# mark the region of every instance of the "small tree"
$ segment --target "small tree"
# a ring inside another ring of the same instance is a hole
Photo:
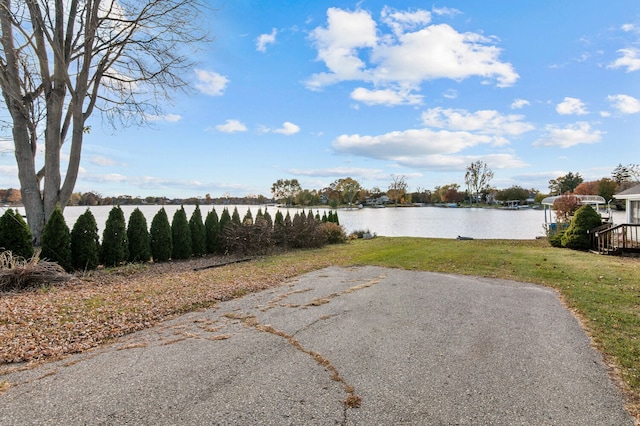
[[[590,247],[590,239],[587,232],[591,229],[598,227],[602,224],[602,220],[600,216],[590,205],[586,204],[581,207],[576,211],[569,227],[563,235],[562,238],[562,245],[568,248],[582,250],[588,250]]]
[[[202,215],[198,204],[194,210],[189,221],[189,225],[191,236],[191,251],[193,256],[203,256],[206,252],[206,233],[205,226],[202,219]]]
[[[129,256],[129,251],[127,234],[124,214],[122,210],[119,206],[115,206],[111,210],[108,216],[103,234],[101,253],[101,260],[105,266],[116,266],[128,260]]]
[[[161,208],[155,215],[152,221],[150,231],[150,242],[151,252],[154,262],[161,262],[169,260],[171,258],[173,250],[172,233],[167,214],[164,208]]]
[[[579,198],[570,194],[565,194],[554,201],[553,207],[555,210],[557,221],[563,223],[570,223],[571,218],[574,214],[581,206],[581,202]]]
[[[86,212],[79,216],[74,225],[71,232],[71,262],[74,269],[79,270],[91,270],[97,268],[99,261],[99,256],[100,248],[97,224],[95,218],[88,208]]]
[[[146,217],[138,207],[131,213],[127,229],[127,234],[129,246],[129,262],[146,262],[150,260],[151,256],[150,234],[147,225]]]
[[[219,245],[219,219],[214,207],[207,215],[205,222],[206,243],[206,247],[207,253],[214,253],[218,251]]]
[[[475,199],[477,205],[480,200],[481,193],[489,188],[489,183],[494,175],[493,171],[489,168],[487,164],[479,160],[468,166],[465,175],[465,180],[471,199],[471,205]]]
[[[42,237],[42,250],[39,258],[50,260],[57,263],[67,271],[72,270],[71,261],[71,240],[70,231],[66,223],[62,212],[60,208],[56,208],[45,225]]]
[[[22,257],[26,259],[33,257],[34,251],[31,233],[26,223],[17,210],[9,209],[0,217],[0,251],[5,250],[10,250],[16,256]]]
[[[189,225],[183,205],[180,209],[175,212],[173,218],[171,226],[171,233],[173,246],[172,259],[188,259],[191,255],[192,243]]]

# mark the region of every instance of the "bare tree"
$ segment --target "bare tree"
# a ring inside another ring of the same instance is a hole
[[[405,195],[408,189],[408,185],[406,181],[406,176],[402,175],[391,175],[392,181],[389,186],[389,190],[388,192],[390,196],[394,201],[397,206],[399,200]]]
[[[489,183],[494,175],[488,165],[482,161],[478,160],[467,167],[467,170],[465,174],[465,180],[469,193],[470,197],[478,202],[482,191],[489,189]]]
[[[2,33],[0,51],[0,86],[10,118],[22,196],[29,224],[37,245],[46,221],[58,203],[63,210],[73,191],[79,171],[83,138],[88,129],[87,120],[98,109],[113,126],[145,123],[149,117],[158,113],[172,89],[187,88],[186,74],[192,65],[193,47],[207,38],[200,25],[204,3],[198,0],[0,0],[0,26]],[[44,142],[44,161],[36,158],[41,138]],[[66,142],[70,143],[67,160],[61,151]],[[60,169],[67,170],[63,179]]]

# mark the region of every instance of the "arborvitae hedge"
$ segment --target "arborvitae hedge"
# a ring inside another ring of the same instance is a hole
[[[71,262],[74,269],[79,270],[89,270],[96,269],[99,263],[99,256],[100,248],[97,224],[95,218],[88,208],[86,212],[79,216],[74,225],[71,232]]]
[[[128,260],[129,254],[128,240],[124,213],[119,206],[115,206],[111,210],[106,221],[103,236],[101,250],[101,261],[106,266],[116,266]]]
[[[234,207],[234,209],[231,216],[231,221],[233,224],[240,225],[241,223],[239,212],[238,213],[237,207]]]
[[[151,252],[154,262],[161,262],[169,260],[171,258],[173,250],[172,233],[167,214],[164,208],[161,208],[155,215],[152,222],[150,230],[150,240]]]
[[[147,226],[147,222],[145,216],[139,208],[137,208],[131,213],[127,229],[127,234],[129,246],[129,262],[148,262],[151,258],[150,234]]]
[[[253,224],[254,220],[253,219],[252,212],[251,214],[250,208],[248,208],[242,221],[243,224]]]
[[[206,240],[206,245],[207,253],[211,254],[217,252],[219,248],[219,219],[214,207],[207,215],[205,222]]]
[[[40,256],[41,259],[46,259],[57,263],[66,270],[69,271],[72,269],[71,258],[71,240],[70,231],[66,223],[62,212],[60,208],[56,208],[45,225],[42,236],[42,250]]]
[[[266,221],[268,225],[268,226],[271,230],[273,227],[273,220],[270,214],[265,207],[265,213],[264,211],[263,217]]]
[[[188,259],[191,255],[192,244],[190,228],[189,225],[184,207],[182,207],[175,212],[173,218],[171,226],[171,231],[173,246],[172,259]]]
[[[6,250],[10,250],[14,256],[18,256],[27,259],[32,257],[34,253],[32,235],[26,223],[18,211],[14,211],[9,208],[0,218],[0,251]]]
[[[227,208],[224,208],[222,213],[220,217],[219,225],[221,230],[227,225],[231,223],[231,217]]]
[[[203,224],[202,215],[198,204],[194,210],[189,221],[189,225],[191,236],[191,254],[194,256],[203,256],[206,252],[206,234],[205,225]]]

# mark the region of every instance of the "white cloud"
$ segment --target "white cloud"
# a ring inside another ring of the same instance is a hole
[[[96,155],[92,157],[90,161],[94,164],[100,166],[113,166],[117,165],[116,161],[111,158],[106,157],[97,155]]]
[[[623,24],[621,27],[621,29],[625,32],[632,32],[635,30],[635,26],[632,24]]]
[[[313,75],[307,83],[308,88],[315,89],[344,80],[369,80],[364,70],[366,64],[358,57],[357,49],[374,47],[377,41],[376,26],[369,13],[364,11],[349,12],[336,8],[328,8],[327,13],[327,28],[318,27],[312,31],[310,36],[318,50],[318,59],[323,61],[330,71],[329,73],[321,73]]]
[[[166,114],[164,115],[147,115],[146,118],[150,121],[158,121],[173,122],[177,122],[181,120],[183,118],[179,115],[175,114]]]
[[[584,115],[588,113],[585,108],[585,104],[579,99],[570,97],[565,97],[563,102],[556,106],[556,110],[559,114],[564,115]]]
[[[422,103],[423,96],[412,94],[408,90],[400,91],[390,89],[376,90],[371,90],[360,87],[353,90],[350,95],[352,99],[370,105],[384,105],[388,106],[403,105],[414,105]]]
[[[342,177],[346,176],[355,177],[353,176],[371,178],[376,175],[380,175],[384,173],[381,169],[377,169],[347,167],[335,167],[337,168],[315,169],[289,169],[288,172],[295,175],[317,177]]]
[[[397,131],[375,136],[349,135],[341,135],[333,141],[333,147],[337,152],[381,160],[393,161],[401,166],[416,168],[426,168],[430,170],[462,170],[471,162],[481,159],[494,168],[502,168],[525,167],[526,163],[518,159],[515,155],[508,153],[489,154],[481,156],[467,155],[460,155],[461,151],[483,144],[489,144],[493,140],[489,136],[460,131],[454,132],[445,130],[435,131],[428,129],[413,129],[404,131]]]
[[[13,177],[17,177],[18,171],[18,166],[0,165],[0,175],[8,175]]]
[[[265,52],[268,45],[276,43],[277,29],[273,28],[271,34],[262,34],[256,38],[256,49],[261,52]]]
[[[566,148],[580,144],[590,144],[600,142],[604,132],[592,129],[589,123],[585,122],[577,122],[562,128],[552,125],[546,127],[547,134],[540,139],[534,142],[532,146],[539,147],[557,147]]]
[[[640,100],[628,95],[620,94],[616,95],[611,95],[607,97],[607,100],[612,103],[613,107],[620,112],[626,114],[632,114],[640,112]]]
[[[454,17],[457,15],[463,13],[457,9],[453,8],[444,7],[438,8],[434,6],[432,8],[432,12],[437,15],[441,16],[445,16]]]
[[[420,10],[414,12],[404,11],[399,11],[386,5],[381,12],[381,21],[391,28],[391,29],[396,36],[401,36],[404,32],[421,27],[431,22],[431,15],[430,11]]]
[[[421,157],[411,157],[398,162],[406,167],[426,168],[432,170],[463,170],[471,163],[481,160],[493,169],[502,169],[523,168],[529,165],[512,154],[491,154],[482,156],[472,155],[436,155]]]
[[[289,136],[297,133],[300,131],[300,127],[290,122],[283,122],[283,127],[278,129],[274,129],[273,132]]]
[[[0,138],[0,153],[9,152],[13,152],[15,148],[14,144],[12,140],[4,139]]]
[[[357,134],[349,135],[341,135],[334,140],[332,146],[338,152],[373,158],[397,161],[402,158],[423,157],[456,153],[462,150],[482,144],[490,143],[492,139],[485,135],[477,135],[467,132],[452,132],[444,130],[436,131],[429,129],[412,129],[403,131],[395,131],[375,136],[362,136]]]
[[[530,103],[528,100],[522,99],[515,99],[511,105],[511,109],[520,109],[526,106],[530,105]]]
[[[442,96],[448,99],[456,99],[458,96],[458,94],[456,90],[454,89],[448,89]]]
[[[516,136],[534,130],[535,127],[531,124],[523,121],[524,116],[514,114],[504,115],[494,110],[480,110],[475,112],[471,112],[461,109],[443,109],[439,107],[424,111],[421,118],[425,126],[458,131],[476,132],[480,134],[496,136],[499,137],[505,135]],[[501,137],[495,140],[500,143]]]
[[[195,85],[196,88],[205,94],[213,96],[222,96],[229,81],[227,77],[212,71],[197,69],[195,71],[198,81]]]
[[[634,48],[627,48],[623,49],[619,49],[618,52],[623,56],[606,67],[608,68],[626,68],[626,72],[631,72],[640,70],[640,49]]]
[[[317,58],[325,63],[328,71],[312,75],[306,83],[309,89],[317,89],[342,81],[357,81],[370,82],[376,85],[376,90],[383,90],[389,87],[400,87],[406,90],[416,90],[423,81],[446,78],[458,81],[475,76],[495,81],[498,86],[512,86],[519,77],[510,63],[500,60],[501,49],[495,46],[495,39],[478,33],[460,33],[447,24],[429,25],[431,13],[423,10],[411,11],[400,11],[386,7],[382,11],[381,22],[390,27],[391,32],[383,33],[369,12],[361,10],[353,12],[335,8],[328,9],[326,27],[318,27],[311,32],[310,38],[318,52]]]
[[[247,127],[243,123],[238,120],[232,119],[227,119],[224,124],[217,125],[216,130],[226,133],[244,132],[247,131]]]

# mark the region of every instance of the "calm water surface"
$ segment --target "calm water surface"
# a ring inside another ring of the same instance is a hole
[[[462,208],[418,207],[412,208],[397,208],[390,207],[377,209],[371,208],[349,210],[341,208],[338,212],[339,220],[348,233],[358,230],[364,230],[382,236],[402,236],[444,238],[469,237],[477,239],[534,239],[539,236],[543,236],[544,211],[531,209],[513,210]],[[122,206],[127,222],[132,211],[139,207],[147,219],[148,227],[161,206],[145,205],[142,206]],[[98,206],[90,208],[97,221],[100,235],[112,206]],[[266,210],[274,217],[277,207],[232,205],[227,207],[231,213],[236,206],[241,217],[250,209],[254,218],[259,208]],[[67,224],[71,228],[79,216],[86,211],[87,207],[66,207],[64,214]],[[225,206],[200,206],[204,220],[208,212],[214,207],[219,217]],[[179,206],[164,206],[170,222]],[[621,224],[624,220],[624,212],[614,212],[614,222]],[[184,206],[189,219],[196,206]],[[327,209],[313,209],[314,214],[318,212],[322,215]],[[300,209],[289,209],[292,217]],[[288,209],[282,209],[284,215]]]

